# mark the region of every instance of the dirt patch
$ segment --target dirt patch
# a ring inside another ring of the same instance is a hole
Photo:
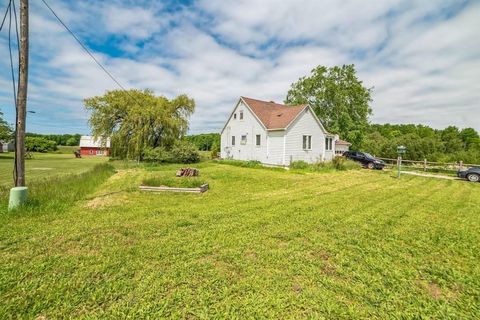
[[[97,209],[115,206],[116,205],[125,205],[129,203],[130,203],[130,201],[127,194],[120,195],[118,192],[117,194],[107,195],[103,196],[101,195],[89,200],[87,203],[85,203],[84,207],[90,209]]]
[[[292,285],[292,289],[295,293],[300,294],[303,290],[303,289],[301,285],[297,283],[295,283]]]
[[[452,289],[439,287],[441,286],[434,281],[418,280],[416,282],[418,286],[420,286],[429,296],[435,300],[448,300],[455,299],[458,295],[461,290],[461,287],[457,285],[453,285]]]

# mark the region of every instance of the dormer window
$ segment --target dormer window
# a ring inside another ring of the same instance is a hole
[[[242,109],[239,113],[239,119],[242,120],[243,120],[243,111]]]

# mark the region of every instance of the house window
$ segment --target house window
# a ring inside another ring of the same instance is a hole
[[[239,119],[242,120],[243,120],[243,111],[242,109],[239,113]]]
[[[325,141],[326,150],[329,151],[333,150],[332,146],[333,142],[333,139],[331,138],[326,138]]]
[[[235,146],[235,136],[232,136],[232,146]]]
[[[102,150],[97,150],[96,153],[96,155],[103,155],[104,153],[104,151]]]
[[[244,145],[247,143],[247,136],[246,135],[242,135],[241,138],[241,144]]]
[[[91,148],[88,153],[91,155],[95,154],[94,153],[94,152]]]
[[[261,135],[256,135],[256,146],[260,146],[261,144]]]
[[[234,114],[234,119],[236,119],[237,118],[237,114],[235,112]]]
[[[311,140],[312,136],[310,135],[304,135],[303,138],[303,149],[306,150],[311,150]]]

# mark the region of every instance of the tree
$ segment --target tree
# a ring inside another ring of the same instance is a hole
[[[341,138],[351,142],[353,150],[359,147],[364,137],[365,131],[368,126],[368,118],[372,111],[370,106],[372,89],[364,87],[362,83],[357,77],[354,65],[345,65],[331,68],[323,66],[319,66],[313,69],[310,76],[300,78],[297,82],[292,84],[284,103],[291,105],[304,104],[309,104],[313,109],[328,131],[339,134]]]
[[[465,128],[460,131],[460,137],[464,144],[464,148],[468,150],[474,148],[478,149],[480,146],[480,137],[476,130],[472,128]]]
[[[9,125],[3,118],[3,114],[4,113],[0,112],[0,142],[3,141],[7,141],[11,140],[13,136],[12,137],[13,132],[11,127]]]
[[[188,118],[193,113],[195,106],[194,100],[185,95],[180,95],[170,100],[163,96],[155,96],[151,90],[132,90],[126,91],[115,90],[107,91],[104,95],[85,99],[84,103],[87,110],[91,112],[91,116],[89,120],[93,135],[105,141],[107,137],[111,137],[112,155],[121,158],[137,159],[142,160],[145,148],[161,147],[170,148],[187,133],[188,125]]]

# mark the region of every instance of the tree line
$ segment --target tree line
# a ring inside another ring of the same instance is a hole
[[[480,139],[479,134],[474,128],[468,128],[460,129],[454,126],[450,126],[444,129],[434,129],[428,126],[423,125],[405,124],[373,124],[367,127],[366,133],[361,146],[362,150],[381,157],[392,158],[397,158],[397,146],[404,145],[407,149],[405,159],[418,160],[428,159],[429,161],[448,162],[453,162],[462,161],[466,163],[476,164],[480,162]]]
[[[26,133],[26,137],[30,137],[43,138],[43,139],[55,142],[56,145],[65,146],[78,146],[80,142],[81,135],[79,134],[44,134],[30,133]]]

